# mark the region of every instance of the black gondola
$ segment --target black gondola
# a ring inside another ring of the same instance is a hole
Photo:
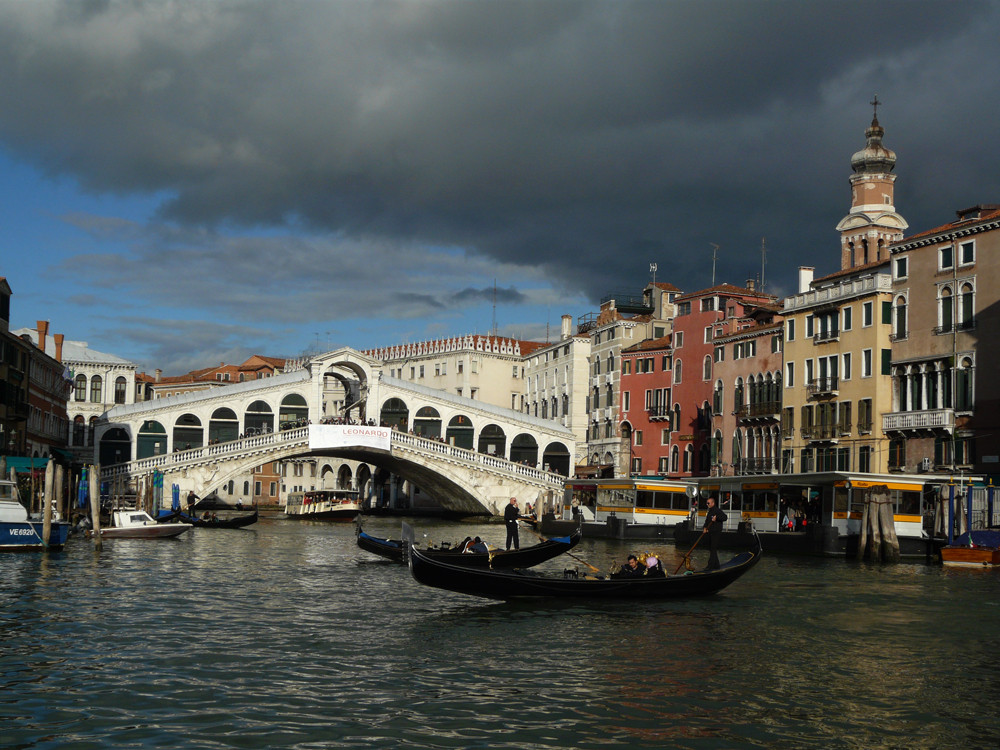
[[[581,536],[578,528],[574,533],[568,536],[551,538],[532,546],[510,551],[497,550],[486,553],[459,552],[458,548],[438,547],[423,549],[422,553],[435,560],[447,561],[457,566],[467,568],[523,568],[533,566],[569,551],[579,543]],[[357,537],[357,543],[360,548],[398,562],[404,562],[404,543],[399,540],[383,539],[366,534],[359,526]]]
[[[205,528],[240,528],[251,525],[257,522],[259,516],[257,508],[252,513],[225,518],[193,518],[184,520],[196,527]]]
[[[223,518],[200,518],[188,515],[180,511],[168,511],[162,510],[155,520],[159,523],[186,523],[196,527],[209,528],[241,528],[256,523],[259,517],[258,510],[254,509],[252,513]]]
[[[751,569],[761,558],[759,542],[755,550],[739,554],[718,569],[657,577],[617,578],[582,575],[574,571],[558,576],[519,570],[502,571],[473,569],[453,564],[449,561],[430,557],[424,551],[410,547],[409,566],[414,579],[425,585],[471,595],[500,600],[527,598],[634,599],[655,600],[702,596],[716,593],[732,583]]]

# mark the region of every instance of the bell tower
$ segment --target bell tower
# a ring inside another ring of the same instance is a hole
[[[894,209],[894,191],[896,154],[882,145],[884,130],[877,120],[877,108],[880,103],[876,96],[871,103],[874,109],[873,121],[866,131],[867,145],[852,156],[851,165],[853,173],[850,178],[852,201],[849,213],[836,226],[841,236],[841,269],[845,270],[879,261],[888,262],[890,244],[901,239],[908,224]]]

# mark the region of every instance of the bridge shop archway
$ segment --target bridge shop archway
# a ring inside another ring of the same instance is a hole
[[[175,451],[199,448],[204,445],[204,433],[201,421],[195,414],[187,413],[180,416],[175,423],[173,433],[173,446]]]
[[[474,427],[472,422],[466,415],[457,415],[451,419],[447,427],[446,434],[446,442],[457,447],[472,450],[474,443]]]
[[[99,450],[100,464],[105,465],[111,465],[123,463],[131,460],[131,441],[127,432],[121,428],[114,428],[107,431],[101,438]]]
[[[308,421],[309,417],[308,406],[304,397],[298,394],[289,394],[283,398],[279,408],[279,414],[278,418],[279,430],[282,430],[305,425]]]
[[[155,420],[147,420],[142,425],[137,435],[136,452],[137,459],[147,458],[152,456],[165,455],[167,451],[167,435],[165,427],[159,422]]]
[[[405,432],[409,430],[409,411],[405,402],[398,398],[394,397],[387,400],[382,407],[380,414],[380,423],[384,426],[389,427],[393,427]]]
[[[239,421],[236,412],[232,409],[223,407],[215,410],[212,415],[209,422],[209,444],[232,441],[239,437]]]
[[[538,458],[538,445],[536,441],[532,436],[525,433],[520,433],[512,440],[509,459],[514,462],[530,466],[536,466]]]
[[[414,434],[433,439],[441,438],[441,429],[442,423],[439,412],[432,407],[426,406],[418,410],[414,418],[413,430]]]
[[[499,457],[506,457],[506,435],[502,429],[497,424],[489,424],[484,427],[480,434],[478,442],[478,452]]]
[[[274,414],[272,408],[266,401],[260,400],[256,400],[248,406],[244,416],[245,430],[247,435],[272,432],[274,431]]]
[[[570,461],[571,457],[567,446],[559,442],[553,442],[548,445],[543,454],[543,464],[542,468],[565,476],[569,476],[570,470]]]

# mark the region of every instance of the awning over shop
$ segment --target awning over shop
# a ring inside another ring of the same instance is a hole
[[[49,459],[40,457],[36,458],[6,456],[1,458],[5,458],[8,473],[11,468],[15,469],[19,473],[29,473],[33,468],[37,471],[44,471],[47,465]]]

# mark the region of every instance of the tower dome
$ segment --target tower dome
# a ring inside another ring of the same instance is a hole
[[[895,152],[882,146],[882,138],[885,130],[879,125],[876,115],[866,133],[867,143],[865,148],[855,153],[851,160],[852,170],[858,174],[874,174],[891,172],[895,166],[896,158]]]

